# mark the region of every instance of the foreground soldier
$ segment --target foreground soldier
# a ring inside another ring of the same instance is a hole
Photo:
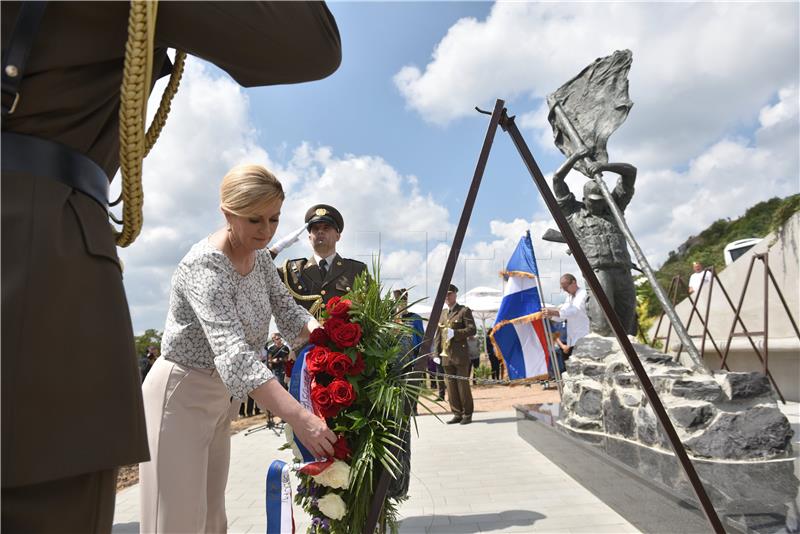
[[[289,260],[279,269],[279,274],[297,302],[309,310],[312,315],[317,315],[325,303],[335,296],[342,296],[351,290],[356,277],[366,270],[366,265],[356,260],[343,258],[336,252],[336,244],[339,240],[344,227],[343,216],[333,207],[323,203],[310,207],[305,216],[305,221],[313,253],[312,257]]]
[[[114,238],[107,220],[108,182],[118,169],[118,115],[128,13],[128,3],[49,2],[39,25],[15,27],[22,4],[2,2],[3,85],[2,174],[2,530],[10,532],[109,532],[113,517],[116,467],[149,459],[139,379],[130,320]],[[338,67],[342,55],[337,27],[325,3],[213,2],[164,2],[158,8],[152,82],[168,65],[166,49],[171,46],[215,63],[245,86],[301,82],[326,77]],[[26,69],[18,69],[9,60],[20,47],[30,49]],[[5,90],[13,78],[22,79],[17,92]],[[30,414],[46,414],[46,420],[29,419]],[[52,340],[58,339],[60,351],[52,351]],[[19,409],[20,399],[25,399],[26,410]]]

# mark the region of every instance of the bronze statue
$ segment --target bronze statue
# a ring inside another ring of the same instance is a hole
[[[560,208],[569,222],[591,266],[595,270],[604,290],[628,334],[635,335],[637,330],[635,289],[631,272],[632,264],[625,237],[610,212],[597,183],[592,180],[586,181],[583,188],[583,201],[578,201],[567,185],[564,179],[570,167],[571,158],[553,175],[553,189]],[[611,195],[621,212],[628,205],[634,193],[634,185],[637,169],[631,165],[623,163],[591,163],[587,166],[593,175],[607,170],[621,175]],[[597,301],[590,296],[587,302],[587,310],[591,325],[591,331],[604,336],[612,336],[612,332]]]

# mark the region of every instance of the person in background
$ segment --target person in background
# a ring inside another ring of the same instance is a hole
[[[296,301],[314,315],[318,315],[326,303],[335,296],[342,296],[351,290],[356,277],[367,270],[367,265],[357,260],[341,257],[335,249],[344,229],[344,219],[340,212],[332,206],[325,204],[317,204],[308,209],[304,218],[309,240],[313,253],[311,257],[288,260],[279,269],[279,275]]]
[[[472,384],[475,385],[477,384],[476,372],[480,364],[480,349],[479,342],[474,336],[468,340],[469,353],[470,361],[470,375],[472,378]]]
[[[445,301],[448,308],[447,315],[443,311],[434,345],[441,361],[445,374],[458,377],[445,379],[449,402],[453,417],[446,424],[471,424],[474,407],[469,378],[470,363],[467,339],[476,334],[477,330],[471,309],[463,305],[457,303],[457,296],[458,288],[450,283]]]
[[[712,277],[710,270],[706,270],[701,262],[695,261],[692,266],[693,268],[693,273],[689,279],[688,290],[689,294],[693,294],[700,290],[701,284],[706,291],[707,289]]]
[[[144,354],[141,355],[139,359],[139,368],[141,377],[141,381],[144,382],[146,376],[152,366],[152,362],[150,358],[150,347],[148,347]]]
[[[489,360],[491,367],[491,378],[495,380],[500,380],[500,362],[496,355],[492,341],[488,332],[486,335],[486,348],[487,356]]]
[[[590,322],[587,313],[587,294],[584,288],[579,287],[575,276],[570,273],[565,273],[560,279],[560,287],[567,295],[564,303],[558,308],[544,308],[542,312],[544,317],[566,322],[566,330],[567,334],[566,344],[571,350],[579,339],[590,333]]]
[[[268,366],[282,385],[288,389],[288,385],[286,382],[286,366],[290,352],[290,348],[284,344],[283,340],[280,334],[276,332],[272,336],[272,344],[267,350],[267,358]]]
[[[554,355],[558,364],[559,373],[566,372],[565,361],[568,358],[572,348],[565,343],[566,335],[565,329],[554,326],[551,330],[551,342]],[[548,376],[549,380],[555,380],[556,378],[551,357],[549,357],[547,362]],[[546,381],[544,389],[552,389]]]

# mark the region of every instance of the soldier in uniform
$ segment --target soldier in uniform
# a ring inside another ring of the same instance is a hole
[[[560,208],[570,224],[591,266],[595,272],[609,300],[629,335],[635,335],[637,330],[635,286],[630,272],[632,264],[625,237],[610,212],[598,184],[593,180],[588,180],[583,187],[583,202],[578,201],[565,183],[565,176],[578,158],[585,157],[586,153],[574,153],[553,176],[553,189]],[[622,163],[609,163],[599,164],[592,161],[589,165],[592,176],[605,170],[621,175],[611,195],[621,211],[625,210],[633,195],[637,170],[633,165]],[[590,296],[586,303],[592,331],[600,335],[609,336],[613,334],[596,299]]]
[[[368,269],[365,264],[356,260],[343,258],[336,252],[336,244],[339,240],[344,227],[343,217],[338,210],[328,204],[317,204],[309,209],[305,215],[305,221],[310,243],[314,254],[307,258],[287,260],[279,270],[279,274],[297,302],[316,316],[331,297],[344,295],[351,290],[356,277]]]
[[[149,459],[139,374],[121,268],[108,218],[108,183],[119,167],[119,108],[129,9],[125,2],[2,2],[2,471],[2,531],[15,532],[111,532],[117,467]],[[175,47],[214,63],[246,87],[322,79],[336,70],[342,58],[337,24],[323,2],[161,2],[157,11],[152,84],[168,64],[166,48]],[[52,351],[52,339],[59,339],[59,351]],[[20,410],[20,399],[25,399],[26,410]]]
[[[435,346],[442,359],[441,364],[445,374],[465,378],[459,379],[449,377],[445,379],[449,402],[453,417],[447,424],[470,424],[473,412],[473,401],[469,379],[470,367],[470,357],[467,339],[476,334],[477,330],[471,309],[456,302],[458,289],[455,285],[450,284],[445,301],[449,309],[447,313],[443,313],[443,319],[440,323],[435,342]]]

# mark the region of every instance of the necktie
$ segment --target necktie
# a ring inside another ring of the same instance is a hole
[[[320,260],[319,265],[321,271],[324,279],[325,275],[326,276],[328,268],[328,264],[327,260],[323,258],[323,259]]]

